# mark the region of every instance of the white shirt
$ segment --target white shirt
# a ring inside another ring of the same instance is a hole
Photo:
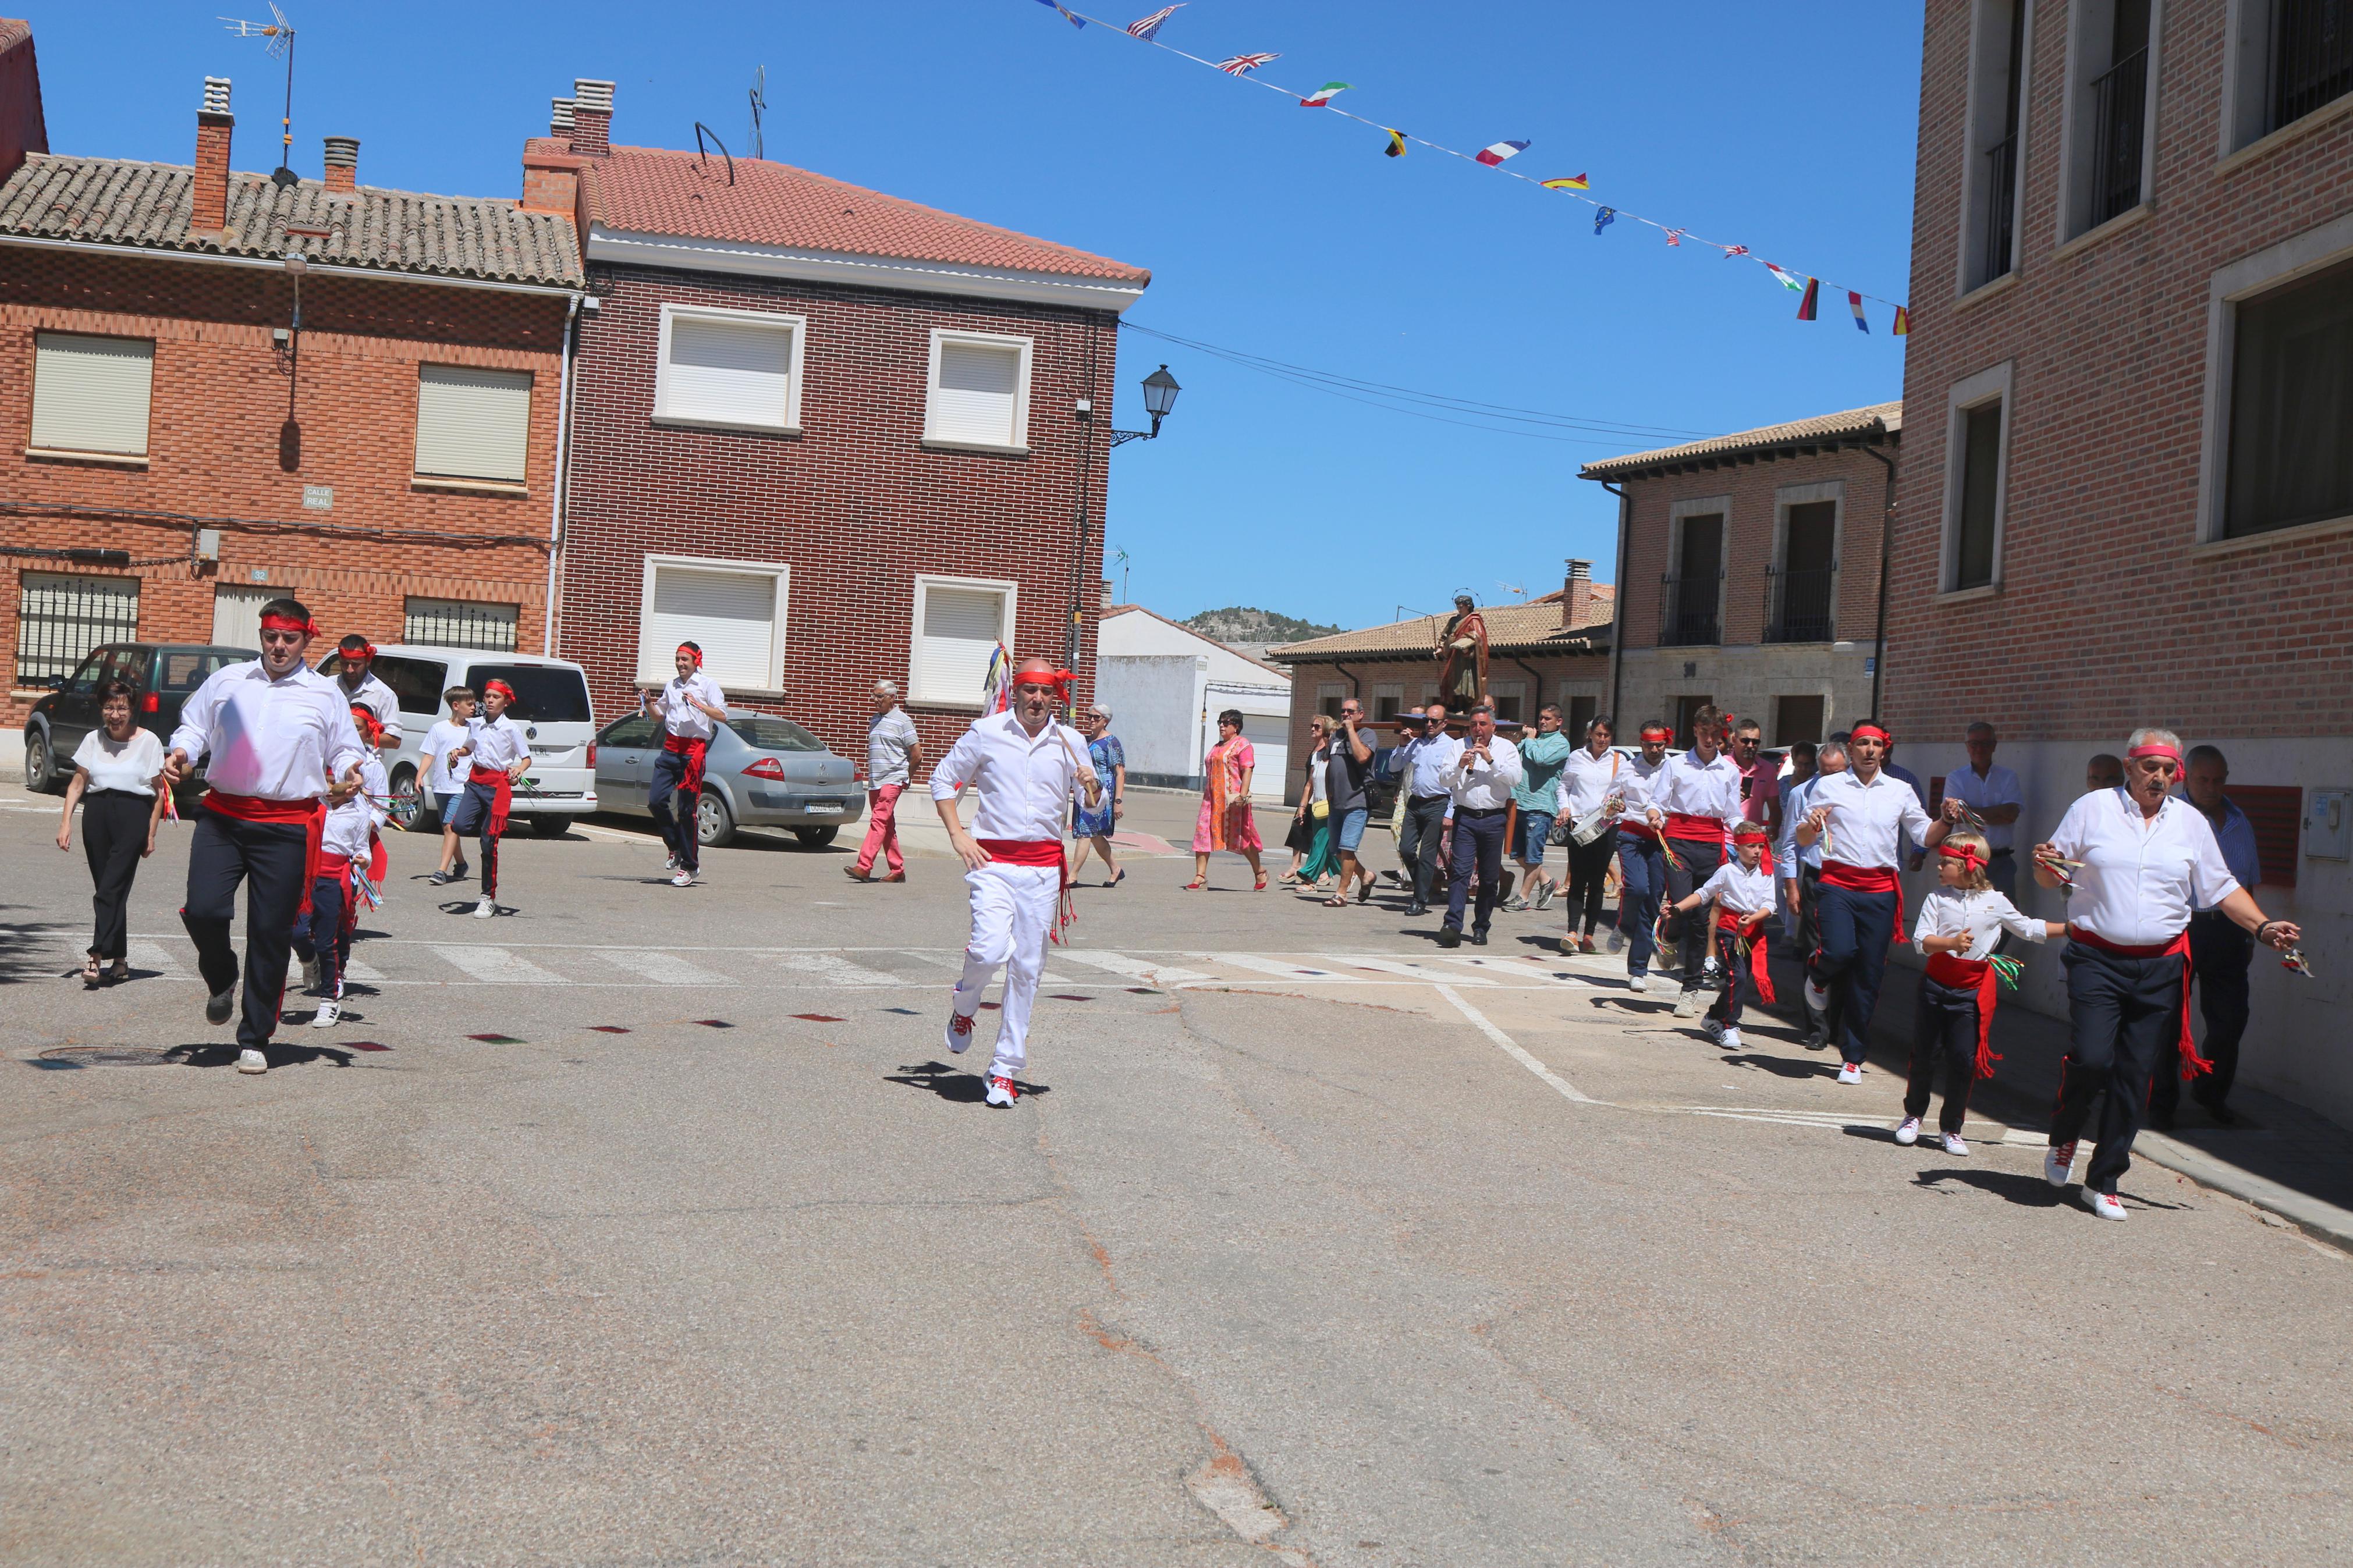
[[[1082,792],[1081,777],[1092,778],[1092,764],[1082,763],[1086,741],[1050,717],[1034,738],[1025,731],[1010,710],[977,720],[934,769],[929,784],[934,801],[949,800],[967,782],[976,789],[980,805],[971,829],[975,837],[1023,841],[1060,840],[1072,795]]]
[[[1729,824],[1742,820],[1741,771],[1726,753],[1719,753],[1713,761],[1703,763],[1695,750],[1666,761],[1651,784],[1649,805],[1664,815],[1679,813],[1692,816],[1712,818]]]
[[[651,700],[652,710],[662,718],[667,732],[684,739],[709,740],[715,734],[716,721],[686,700],[689,696],[715,707],[725,708],[724,693],[716,679],[698,668],[691,677],[673,677]]]
[[[1982,815],[1996,806],[2024,805],[2021,783],[2015,772],[1996,762],[1981,780],[1971,765],[1966,764],[1945,776],[1945,796],[1959,800]],[[1988,823],[1982,832],[1993,850],[2010,849],[2013,847],[2014,830],[2013,825]]]
[[[2192,908],[2217,906],[2240,886],[2228,868],[2209,822],[2194,806],[2177,797],[2167,797],[2154,821],[2144,818],[2137,804],[2121,787],[2085,795],[2071,806],[2050,841],[2063,858],[2082,861],[2067,907],[2068,921],[2114,943],[2132,946],[2164,945],[2187,928]]]
[[[1775,847],[1777,872],[1784,879],[1799,879],[1802,865],[1820,868],[1822,861],[1821,843],[1819,838],[1813,846],[1799,846],[1796,840],[1796,828],[1810,806],[1813,787],[1827,775],[1817,773],[1801,783],[1783,789],[1784,825],[1781,838]]]
[[[1957,956],[1980,961],[1991,955],[2005,929],[2029,942],[2043,942],[2048,935],[2045,921],[2022,915],[2006,896],[1992,889],[1965,891],[1939,885],[1929,892],[1921,906],[1913,938],[1915,951],[1926,954],[1926,940],[1932,936],[1954,937],[1967,933],[1971,939],[1970,946]]]
[[[1899,839],[1906,834],[1921,842],[1931,823],[1916,794],[1908,784],[1882,771],[1866,786],[1856,771],[1852,769],[1823,778],[1810,785],[1805,807],[1810,812],[1827,806],[1832,807],[1827,822],[1831,841],[1823,854],[1824,860],[1861,868],[1894,868],[1898,864]]]
[[[301,667],[273,681],[259,659],[225,666],[208,678],[186,701],[170,744],[193,760],[210,752],[206,776],[212,788],[230,794],[290,803],[325,795],[331,773],[336,779],[373,754],[364,748],[349,712],[350,700],[336,679]]]
[[[1775,893],[1771,879],[1760,864],[1754,871],[1742,866],[1736,856],[1725,861],[1698,889],[1702,909],[1713,901],[1742,916],[1775,907]]]
[[[340,678],[333,678],[346,706],[356,704],[365,707],[376,720],[383,732],[383,745],[396,747],[404,737],[398,720],[399,711],[397,698],[389,686],[371,671],[363,677],[355,689],[345,684]]]
[[[72,765],[89,774],[89,790],[107,790],[153,797],[153,780],[162,770],[164,756],[162,742],[153,732],[134,724],[130,738],[120,743],[110,739],[101,726],[87,733],[71,759]]]
[[[507,771],[514,762],[527,760],[529,752],[521,726],[503,714],[494,720],[480,715],[468,721],[467,744],[471,748],[469,759],[471,773],[491,783],[491,775]]]
[[[1328,802],[1328,766],[1331,755],[1331,747],[1328,743],[1314,752],[1309,765],[1309,798],[1311,803]]]
[[[1513,789],[1523,775],[1523,764],[1515,743],[1496,733],[1485,744],[1488,759],[1477,758],[1473,744],[1458,744],[1450,793],[1457,810],[1500,810],[1511,803]],[[1461,765],[1467,759],[1469,767]]]
[[[349,858],[365,860],[374,831],[386,820],[386,809],[378,803],[389,796],[389,785],[381,760],[371,756],[361,767],[362,793],[330,806],[322,839],[323,851]]]
[[[1627,761],[1612,746],[1596,757],[1588,745],[1574,749],[1563,767],[1556,789],[1556,805],[1558,815],[1580,819],[1600,807],[1614,790]]]
[[[442,720],[432,725],[423,743],[423,754],[432,759],[432,766],[425,786],[433,793],[453,794],[462,788],[471,771],[471,758],[459,758],[452,762],[449,753],[454,748],[466,744],[468,727],[452,720]]]
[[[1612,791],[1624,801],[1624,812],[1618,820],[1622,823],[1644,823],[1644,813],[1651,802],[1660,776],[1672,759],[1662,756],[1658,763],[1652,764],[1637,752],[1620,771],[1617,783]]]
[[[1442,734],[1419,736],[1398,748],[1399,754],[1392,760],[1392,771],[1404,779],[1408,796],[1414,798],[1451,795],[1462,742],[1450,735]]]
[[[904,710],[895,706],[887,712],[873,716],[870,723],[868,781],[871,789],[892,784],[904,785],[911,782],[911,752],[920,741],[917,730]]]

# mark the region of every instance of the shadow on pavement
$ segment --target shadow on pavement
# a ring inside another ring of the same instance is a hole
[[[323,1059],[341,1068],[353,1065],[353,1053],[327,1046],[294,1045],[274,1040],[264,1053],[271,1069],[311,1063]],[[225,1044],[184,1045],[168,1048],[162,1054],[186,1066],[199,1068],[232,1068],[238,1058],[241,1048],[232,1042]]]
[[[896,1074],[883,1075],[886,1082],[928,1089],[946,1100],[959,1103],[980,1104],[987,1093],[985,1076],[934,1060],[920,1064],[902,1067]],[[1050,1086],[1016,1079],[1016,1087],[1022,1096],[1042,1095],[1050,1091]]]
[[[74,929],[61,922],[0,921],[0,984],[20,984],[34,980],[50,978],[63,972],[48,969],[51,960],[44,951],[47,939],[68,936]],[[71,974],[79,977],[80,961],[77,958]]]
[[[1780,1057],[1754,1052],[1746,1052],[1724,1056],[1721,1059],[1725,1064],[1757,1068],[1784,1079],[1799,1079],[1836,1077],[1838,1069],[1835,1060],[1826,1061]]]

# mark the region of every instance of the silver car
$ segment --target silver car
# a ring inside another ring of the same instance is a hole
[[[740,826],[788,827],[805,847],[820,848],[835,841],[842,824],[860,821],[866,798],[851,762],[829,751],[815,734],[789,720],[730,708],[726,724],[718,729],[707,751],[697,835],[703,847],[726,845]],[[597,800],[602,810],[649,816],[649,795],[654,765],[663,748],[660,721],[639,713],[619,720],[598,732],[593,752]]]

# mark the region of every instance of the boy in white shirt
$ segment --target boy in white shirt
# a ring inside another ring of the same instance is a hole
[[[470,721],[466,743],[449,752],[451,759],[469,759],[470,766],[464,791],[452,814],[450,825],[459,834],[479,833],[482,856],[480,895],[473,915],[481,920],[497,914],[498,848],[508,823],[512,783],[528,769],[531,754],[520,726],[504,715],[515,694],[504,680],[486,681],[480,697],[485,714]]]
[[[1772,876],[1762,864],[1770,836],[1763,824],[1744,823],[1733,832],[1734,858],[1720,865],[1703,885],[1672,905],[1670,911],[1679,919],[1700,906],[1713,906],[1712,934],[1725,978],[1723,991],[1705,1015],[1703,1026],[1711,1041],[1736,1050],[1743,1044],[1737,1027],[1743,975],[1752,980],[1761,1001],[1769,1005],[1776,1000],[1770,980],[1763,923],[1776,904]]]
[[[358,874],[380,882],[385,867],[377,832],[388,816],[389,784],[377,749],[385,732],[368,705],[354,700],[350,707],[354,727],[371,752],[360,766],[360,790],[330,805],[322,832],[319,874],[312,884],[310,911],[297,917],[291,941],[305,988],[314,988],[322,1000],[311,1023],[313,1027],[331,1027],[339,1022],[343,974],[348,963],[361,899],[354,882]]]
[[[451,811],[470,773],[470,760],[452,760],[450,753],[464,743],[476,706],[475,695],[470,688],[456,685],[443,693],[451,717],[435,723],[424,740],[420,764],[423,785],[443,830],[439,864],[428,880],[437,887],[464,878],[470,869],[463,857],[462,840],[450,823]]]

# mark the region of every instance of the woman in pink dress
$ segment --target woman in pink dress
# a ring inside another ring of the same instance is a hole
[[[1219,715],[1219,743],[1210,750],[1204,763],[1205,783],[1203,798],[1191,847],[1196,859],[1196,874],[1185,890],[1196,890],[1206,887],[1210,853],[1220,849],[1241,853],[1249,862],[1255,876],[1254,890],[1264,890],[1268,879],[1259,858],[1262,846],[1250,805],[1250,785],[1255,765],[1254,750],[1241,736],[1243,718],[1239,710],[1228,710]]]

